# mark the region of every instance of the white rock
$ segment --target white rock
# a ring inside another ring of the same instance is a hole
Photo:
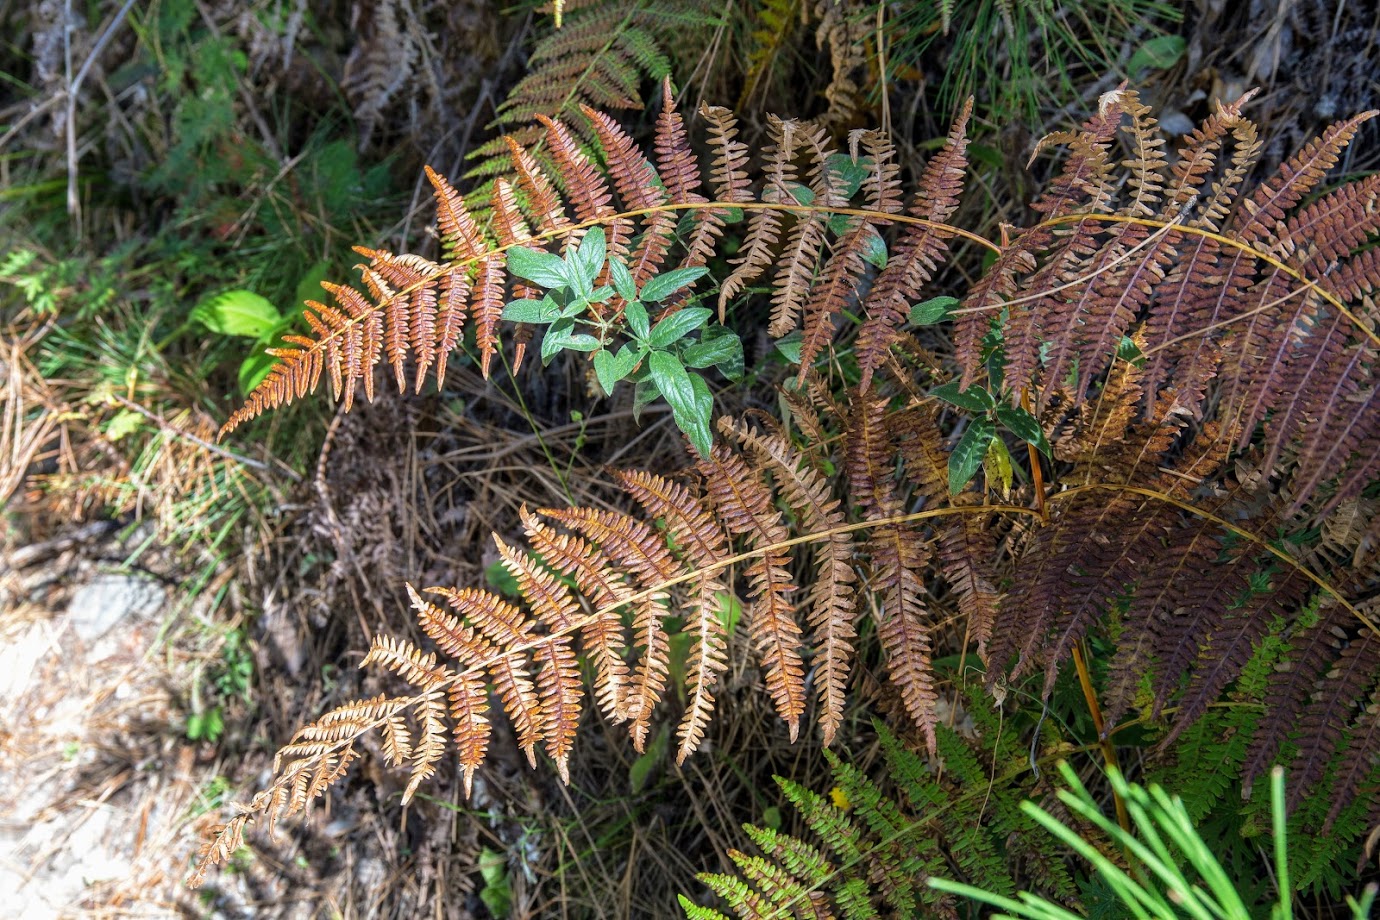
[[[152,615],[163,604],[166,592],[163,587],[147,579],[125,574],[100,574],[77,590],[72,596],[69,607],[69,615],[73,628],[82,641],[89,644],[99,639],[118,623],[130,616],[143,617]]]

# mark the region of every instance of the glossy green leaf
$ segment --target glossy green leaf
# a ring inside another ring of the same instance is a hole
[[[639,301],[632,301],[627,304],[624,311],[624,316],[634,336],[643,340],[648,339],[650,334],[650,320],[645,306]]]
[[[996,411],[997,420],[1004,426],[1022,440],[1034,446],[1047,457],[1052,457],[1051,449],[1041,425],[1035,417],[1023,409],[1002,404]]]
[[[980,386],[974,385],[965,390],[959,390],[959,380],[953,380],[934,389],[932,395],[961,408],[976,412],[986,412],[995,407],[995,401],[991,394]]]
[[[688,268],[676,269],[649,279],[644,285],[639,298],[644,301],[660,302],[693,283],[708,272],[707,267],[697,266]]]
[[[722,326],[713,326],[705,329],[699,342],[689,346],[680,354],[686,367],[699,368],[717,367],[722,375],[729,380],[738,380],[744,373],[744,356],[741,340],[735,332]]]
[[[512,301],[504,307],[501,316],[505,321],[535,324],[543,324],[553,322],[561,316],[561,308],[548,296],[538,300],[528,299]]]
[[[982,465],[990,444],[996,433],[995,425],[983,415],[972,420],[949,458],[948,468],[950,493],[955,496],[969,483]]]
[[[550,289],[558,289],[570,286],[571,282],[566,262],[558,256],[548,252],[521,247],[515,247],[507,251],[507,265],[510,272],[518,277]]]
[[[851,199],[871,173],[871,157],[859,157],[856,161],[848,153],[836,153],[829,156],[826,161],[826,169],[831,177],[834,188],[844,199]]]
[[[862,254],[864,260],[879,269],[885,269],[888,258],[888,251],[885,241],[875,227],[868,225],[864,232],[864,248]]]
[[[714,403],[713,396],[704,378],[699,373],[690,373],[689,376],[694,394],[694,414],[683,429],[702,456],[707,456],[712,446],[712,420]]]
[[[958,299],[950,296],[939,296],[928,300],[914,306],[909,315],[910,322],[914,325],[930,325],[949,318],[950,311],[959,304]]]
[[[578,246],[568,257],[571,268],[568,273],[579,288],[580,293],[587,294],[591,291],[593,283],[602,270],[607,255],[605,231],[601,226],[595,226],[588,230]]]
[[[654,351],[649,354],[649,368],[652,381],[671,407],[677,425],[689,437],[697,451],[703,456],[708,456],[711,440],[707,420],[701,413],[702,397],[697,393],[691,376],[677,357],[666,352]]]
[[[593,359],[594,370],[600,386],[606,394],[611,394],[617,383],[625,378],[633,371],[641,357],[642,353],[625,344],[616,354],[606,350],[597,351]]]
[[[609,261],[610,280],[619,297],[626,301],[633,301],[636,297],[635,281],[627,267],[621,260],[615,258]]]
[[[272,333],[283,321],[282,313],[269,301],[260,295],[246,289],[236,289],[223,292],[200,302],[190,313],[190,320],[199,323],[212,332],[223,335],[238,336],[257,339]]]
[[[664,349],[683,338],[691,332],[704,326],[712,314],[710,309],[699,307],[687,307],[669,315],[661,320],[650,330],[649,342],[653,348]]]
[[[1145,363],[1145,356],[1135,341],[1127,336],[1123,336],[1117,348],[1117,357],[1121,360],[1132,364],[1137,367],[1143,367]]]

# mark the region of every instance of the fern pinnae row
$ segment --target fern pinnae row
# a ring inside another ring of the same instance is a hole
[[[766,544],[716,560],[713,564],[670,577],[571,621],[544,635],[534,635],[470,663],[464,669],[453,669],[437,661],[435,653],[425,653],[408,643],[385,636],[378,637],[367,660],[383,660],[390,670],[427,675],[427,688],[408,696],[380,697],[352,702],[325,714],[309,728],[334,725],[344,719],[343,713],[351,713],[367,706],[376,714],[350,724],[348,736],[312,743],[312,761],[351,751],[360,737],[382,728],[403,713],[425,707],[458,686],[470,687],[475,704],[484,704],[480,688],[487,670],[595,625],[617,611],[664,595],[671,588],[790,547],[829,539],[834,535],[960,514],[1008,513],[1034,516],[1037,512],[1021,506],[998,504],[936,508],[869,521],[854,522]],[[284,811],[269,805],[282,791],[285,783],[298,783],[298,773],[288,772],[256,796],[251,809],[235,815],[203,849],[203,861],[190,878],[189,884],[199,884],[210,862],[223,862],[250,819],[265,814],[273,824]],[[415,606],[437,610],[409,584],[406,588]],[[486,740],[476,739],[477,747],[471,760],[482,760]],[[463,762],[467,789],[477,763]],[[280,751],[280,758],[290,757],[299,752],[293,742]],[[449,596],[461,593],[449,588],[426,589]],[[530,758],[535,750],[525,747]]]
[[[1259,260],[1288,275],[1301,284],[1304,290],[1314,290],[1335,309],[1350,320],[1355,327],[1376,345],[1380,347],[1380,332],[1373,329],[1358,317],[1338,298],[1316,281],[1309,279],[1303,271],[1290,265],[1238,238],[1188,224],[1178,224],[1179,217],[1169,221],[1126,215],[1087,213],[1080,212],[1047,219],[1034,226],[1045,227],[1083,221],[1130,224],[1162,229],[1210,240]],[[1193,337],[1202,337],[1201,331]]]
[[[1082,493],[1092,491],[1112,491],[1138,495],[1156,500],[1175,507],[1189,514],[1212,523],[1259,546],[1279,560],[1297,571],[1331,596],[1346,610],[1380,638],[1380,626],[1346,599],[1340,590],[1261,536],[1231,523],[1217,515],[1160,491],[1126,484],[1110,483],[1084,483],[1047,496],[1046,501],[1053,502],[1070,498]]]
[[[266,352],[280,359],[273,368],[285,367],[284,359],[294,356],[309,363],[310,375],[299,385],[283,384],[283,396],[271,404],[280,406],[317,389],[323,369],[331,375],[333,392],[346,392],[347,402],[352,396],[356,380],[363,383],[366,399],[373,399],[373,367],[356,374],[335,357],[341,342],[362,326],[370,329],[389,308],[451,276],[459,279],[458,284],[469,285],[464,273],[477,266],[495,267],[500,274],[505,270],[496,263],[508,250],[572,237],[591,227],[611,225],[621,220],[682,212],[714,212],[726,209],[862,217],[880,224],[893,223],[927,227],[960,237],[997,253],[1002,248],[979,234],[955,226],[902,213],[881,212],[868,209],[774,202],[713,201],[671,202],[656,206],[626,210],[583,221],[553,226],[520,239],[486,248],[482,254],[436,263],[436,269],[393,291],[387,299],[376,303],[363,298],[349,286],[331,284],[327,291],[338,291],[357,300],[356,310],[344,315],[325,304],[308,301],[312,309],[329,311],[337,320],[326,326],[305,310],[317,338],[287,334],[283,340],[296,349],[269,348]],[[245,422],[270,408],[268,393],[278,382],[271,374],[246,397],[245,405],[228,419],[217,434],[219,440]],[[438,371],[445,369],[445,353],[438,348],[436,358]],[[425,375],[418,372],[418,387]],[[263,403],[249,410],[258,400]]]
[[[1087,273],[1049,287],[1041,287],[1037,293],[1016,297],[1002,302],[1001,309],[1042,300],[1051,295],[1084,286],[1089,282],[1117,268],[1130,260],[1139,252],[1164,239],[1173,229],[1183,227],[1181,215],[1173,220],[1158,225],[1153,233],[1107,263]],[[951,316],[990,313],[1000,308],[996,306],[957,307],[947,312]],[[1069,216],[1082,220],[1088,216],[1083,214]],[[1129,220],[1125,222],[1140,225],[1140,221]],[[1194,333],[1192,337],[1201,337],[1201,333]],[[1050,224],[1067,221],[1049,221]]]

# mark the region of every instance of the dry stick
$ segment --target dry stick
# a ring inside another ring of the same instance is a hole
[[[296,482],[300,482],[302,478],[297,472],[284,465],[274,466],[265,462],[241,455],[205,440],[192,433],[169,422],[162,416],[133,401],[118,395],[111,395],[111,399],[127,409],[143,416],[159,427],[160,431],[192,442],[213,454],[235,461],[249,467],[267,472],[278,472],[289,477]]]
[[[76,224],[77,237],[81,236],[81,209],[77,193],[78,177],[78,164],[75,121],[77,93],[97,58],[133,5],[134,0],[127,0],[103,31],[75,76],[71,76],[70,42],[71,34],[70,20],[72,2],[67,0],[65,15],[68,21],[64,23],[64,46],[67,58],[66,63],[69,78],[66,103],[66,135],[68,180],[67,189],[67,207]]]

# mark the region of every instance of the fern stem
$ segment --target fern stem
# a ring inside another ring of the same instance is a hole
[[[1080,639],[1072,648],[1072,656],[1078,675],[1081,688],[1098,737],[1098,743],[1109,773],[1114,770],[1119,774],[1121,771],[1115,745],[1105,729],[1105,724],[1087,663],[1086,640]],[[1118,823],[1125,832],[1130,833],[1130,818],[1125,801],[1119,791],[1113,786],[1113,797]]]
[[[1045,488],[1038,450],[1033,443],[1026,441],[1032,476],[1032,483],[1035,494],[1036,509],[1042,522],[1047,524],[1049,520],[1045,494]],[[1029,389],[1023,388],[1021,394],[1021,402],[1022,408],[1033,416]]]

